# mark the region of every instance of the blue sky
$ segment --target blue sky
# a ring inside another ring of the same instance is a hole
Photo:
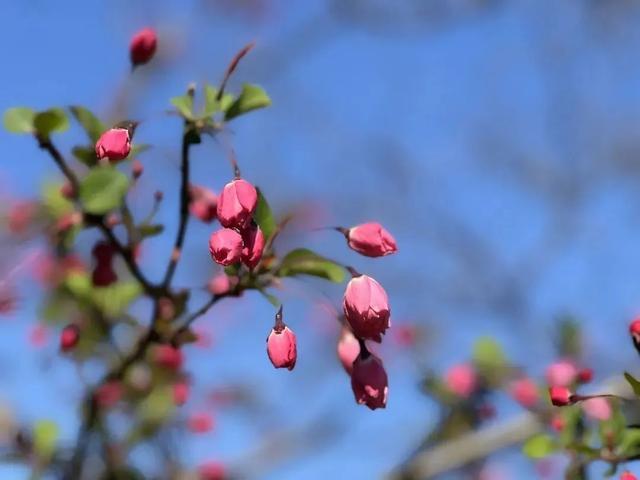
[[[284,213],[291,204],[319,204],[327,223],[347,226],[371,219],[380,220],[398,239],[400,254],[377,261],[353,257],[337,234],[315,233],[290,238],[377,277],[390,294],[395,322],[419,323],[428,328],[428,342],[415,356],[389,345],[381,350],[389,370],[391,391],[387,410],[371,412],[354,404],[348,381],[334,357],[332,332],[315,320],[306,284],[291,284],[284,294],[287,318],[300,337],[300,362],[292,373],[273,370],[264,353],[264,341],[274,312],[261,298],[226,303],[201,321],[217,338],[212,350],[188,350],[187,365],[201,385],[222,385],[240,378],[265,397],[260,416],[221,410],[215,433],[179,444],[187,464],[217,457],[234,464],[269,430],[316,421],[334,421],[341,427],[336,437],[305,455],[278,466],[264,478],[324,478],[338,471],[348,478],[376,478],[394,466],[417,444],[434,419],[435,409],[416,387],[420,368],[440,369],[466,358],[475,337],[489,333],[502,340],[509,355],[538,375],[553,358],[553,317],[566,311],[580,316],[586,331],[588,355],[601,379],[635,360],[625,334],[626,321],[639,310],[640,267],[636,146],[633,141],[640,124],[640,74],[636,54],[640,39],[632,21],[639,12],[598,9],[579,2],[528,1],[500,2],[479,12],[460,9],[438,21],[427,16],[403,17],[404,8],[390,8],[391,2],[374,2],[390,12],[382,23],[348,20],[322,2],[269,2],[263,17],[229,12],[214,2],[182,1],[97,2],[26,0],[0,4],[0,41],[6,46],[4,75],[0,78],[0,107],[80,104],[107,115],[113,109],[114,93],[125,85],[131,93],[128,115],[144,121],[136,135],[155,148],[140,157],[147,170],[140,189],[138,211],[145,212],[153,189],[162,188],[167,198],[159,218],[175,228],[180,125],[165,114],[169,97],[182,93],[189,81],[217,83],[232,53],[252,39],[258,43],[230,83],[233,90],[245,81],[262,84],[273,99],[273,107],[238,120],[233,126],[233,141],[245,176],[259,185],[277,210]],[[37,308],[29,301],[5,327],[0,363],[4,365],[2,397],[23,421],[56,417],[67,441],[76,433],[76,411],[69,406],[80,396],[71,364],[58,356],[53,344],[35,355],[26,351],[26,332],[37,318]],[[44,181],[58,173],[30,140],[0,132],[4,193],[20,197],[34,195]],[[178,284],[200,286],[212,271],[204,246],[210,228],[192,223]],[[218,190],[231,176],[221,147],[212,141],[194,150],[194,179]],[[150,24],[161,32],[157,64],[128,75],[127,48],[131,33]],[[159,274],[169,245],[153,241],[145,252],[144,269]],[[507,465],[522,478],[534,474],[529,465],[510,456]],[[338,306],[342,287],[314,284]],[[58,140],[66,151],[81,137],[75,129]],[[197,391],[186,409],[198,409],[204,393]],[[516,409],[502,398],[498,410],[508,413]],[[139,462],[150,461],[147,453],[137,452]]]

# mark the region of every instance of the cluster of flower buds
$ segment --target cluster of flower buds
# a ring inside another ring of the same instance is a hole
[[[351,386],[357,403],[367,405],[370,409],[385,408],[388,394],[388,379],[382,360],[368,350],[365,342],[368,340],[381,343],[382,337],[390,326],[390,308],[387,294],[383,287],[373,278],[350,269],[353,278],[348,282],[343,299],[343,309],[346,325],[342,332],[337,346],[338,356],[344,368],[351,377]],[[390,233],[378,223],[370,222],[347,229],[340,227],[336,229],[345,235],[348,246],[353,250],[367,257],[382,257],[396,252],[397,248],[395,240]]]
[[[94,286],[99,287],[105,287],[117,282],[117,275],[114,270],[112,264],[113,257],[115,253],[114,248],[110,243],[102,242],[98,242],[94,247],[92,253],[93,257],[95,258],[96,264],[92,274],[92,281]]]
[[[217,217],[223,228],[211,234],[209,241],[209,250],[214,261],[223,266],[227,266],[241,262],[251,269],[255,268],[261,259],[265,244],[265,238],[259,226],[252,220],[258,201],[257,191],[253,185],[245,180],[238,178],[226,184],[217,201]]]

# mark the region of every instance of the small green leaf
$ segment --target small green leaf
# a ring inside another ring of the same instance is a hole
[[[89,298],[92,293],[92,285],[91,280],[87,274],[82,272],[72,272],[65,278],[64,285],[76,298],[83,299]]]
[[[170,99],[171,104],[178,110],[182,117],[189,120],[193,120],[193,100],[192,96],[188,95],[181,95],[183,96],[174,97]]]
[[[57,183],[48,183],[44,185],[42,192],[42,202],[46,212],[55,219],[58,219],[74,210],[73,203],[63,196],[61,192],[61,184]]]
[[[205,87],[205,108],[203,116],[208,117],[219,111],[226,111],[233,102],[234,98],[230,93],[224,93],[220,101],[217,100],[218,90],[215,86],[207,85]]]
[[[76,146],[72,148],[72,154],[81,162],[87,166],[92,167],[96,165],[98,160],[93,146]]]
[[[290,252],[284,257],[276,274],[281,277],[292,276],[303,274],[321,277],[336,283],[343,282],[345,275],[345,271],[342,266],[307,249],[296,249]]]
[[[627,381],[633,390],[633,391],[636,396],[640,396],[640,383],[637,379],[627,372],[624,372],[624,376]]]
[[[270,106],[271,104],[271,100],[263,89],[257,85],[245,84],[238,98],[232,103],[231,103],[225,111],[225,120],[229,120],[253,110]]]
[[[36,454],[43,459],[49,459],[54,454],[59,433],[57,424],[49,420],[42,420],[35,423],[33,430],[33,443]]]
[[[553,453],[556,449],[555,443],[552,437],[546,434],[539,434],[528,439],[524,444],[522,450],[525,455],[533,459],[541,459]]]
[[[262,294],[265,298],[270,304],[276,308],[279,308],[282,304],[278,298],[262,289],[258,289],[261,295]]]
[[[89,139],[92,143],[96,143],[101,135],[107,128],[91,111],[81,106],[71,106],[69,108],[72,114],[88,135]]]
[[[173,400],[171,387],[165,386],[158,386],[141,402],[138,408],[140,418],[144,423],[159,424],[163,423],[175,410],[175,404]]]
[[[258,197],[258,203],[253,218],[263,232],[265,239],[270,239],[277,227],[276,222],[270,207],[260,189],[257,187]]]
[[[51,133],[66,131],[69,127],[69,121],[64,110],[60,108],[54,108],[37,114],[33,121],[33,125],[38,135],[44,138],[48,138]]]
[[[36,114],[32,109],[24,107],[14,107],[5,111],[3,121],[5,129],[13,133],[32,133],[34,130],[33,122]]]
[[[109,286],[94,288],[92,294],[94,304],[103,311],[106,316],[116,317],[126,311],[131,302],[132,302],[141,295],[142,289],[138,282],[132,281],[126,282],[118,282]]]
[[[475,364],[480,368],[490,370],[504,366],[506,363],[505,355],[501,347],[497,341],[490,337],[486,336],[478,339],[474,344],[472,357]]]
[[[138,231],[141,237],[144,238],[156,236],[160,234],[164,231],[164,226],[161,224],[143,224],[138,227]]]
[[[640,451],[640,428],[626,428],[623,433],[621,443],[617,446],[622,456],[629,457],[637,455]]]
[[[123,173],[110,166],[94,168],[81,182],[79,196],[86,212],[98,215],[104,214],[120,206],[123,200],[129,186],[129,178]]]
[[[150,149],[151,147],[150,145],[146,144],[136,144],[131,147],[131,151],[128,157],[128,159],[133,158],[142,153]]]

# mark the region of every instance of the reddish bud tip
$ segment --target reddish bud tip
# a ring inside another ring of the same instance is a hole
[[[68,352],[72,350],[77,344],[79,340],[80,336],[80,331],[77,325],[73,324],[69,324],[63,328],[60,337],[60,349],[64,352]]]
[[[132,37],[130,45],[130,58],[133,66],[141,65],[149,62],[154,55],[157,48],[157,36],[155,31],[150,28],[144,28],[138,32]]]
[[[549,394],[551,402],[554,406],[558,406],[558,407],[570,405],[574,403],[572,399],[573,395],[569,388],[561,386],[553,386],[549,388]]]
[[[129,130],[122,128],[112,128],[103,133],[96,143],[95,148],[96,155],[100,159],[107,159],[112,162],[115,162],[123,160],[129,155],[131,148]]]
[[[637,478],[634,474],[629,471],[625,471],[621,473],[620,480],[637,480]]]
[[[210,253],[214,261],[220,265],[227,266],[239,262],[241,258],[243,244],[241,235],[234,230],[228,228],[224,228],[211,234],[209,241],[209,247]]]
[[[75,197],[76,193],[71,183],[67,181],[61,186],[60,190],[60,194],[67,199],[71,200]]]
[[[386,407],[388,392],[388,378],[381,359],[375,355],[368,352],[361,352],[354,362],[351,377],[351,383],[356,402],[359,404],[364,404],[372,410]]]
[[[555,431],[559,433],[565,428],[566,424],[566,423],[563,417],[559,415],[554,415],[551,419],[550,424],[551,428]]]
[[[349,247],[360,254],[370,257],[379,257],[394,254],[397,250],[396,242],[392,235],[378,223],[374,222],[370,222],[353,227],[347,230],[346,236]]]
[[[286,326],[282,329],[273,328],[267,339],[267,352],[270,360],[275,368],[286,368],[291,371],[295,366],[297,358],[297,353],[296,336],[292,330]]]
[[[364,339],[369,339],[380,343],[383,335],[390,325],[390,309],[386,292],[376,280],[366,275],[361,275],[351,279],[346,288],[343,301],[343,308],[346,319],[355,336]]]

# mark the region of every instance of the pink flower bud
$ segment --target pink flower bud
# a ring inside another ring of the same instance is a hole
[[[190,200],[189,209],[191,214],[203,222],[208,223],[212,222],[216,218],[217,212],[217,207],[218,199],[215,193],[211,190],[200,186],[192,185],[190,188]]]
[[[154,361],[159,366],[173,371],[177,371],[183,366],[183,356],[182,351],[170,345],[166,345],[157,345],[154,350]]]
[[[593,379],[594,373],[592,369],[590,368],[582,368],[578,373],[577,378],[578,376],[578,381],[583,384],[590,383]]]
[[[100,159],[107,159],[112,162],[123,160],[129,155],[131,149],[129,131],[123,128],[112,128],[103,133],[96,143],[95,148],[96,155]]]
[[[338,357],[346,372],[351,376],[354,362],[360,353],[360,346],[357,339],[348,328],[343,328],[340,338],[337,345],[337,351]]]
[[[566,425],[566,421],[564,419],[561,415],[554,415],[551,419],[550,424],[551,428],[555,431],[559,433],[564,429]]]
[[[37,212],[37,205],[35,202],[27,201],[21,201],[12,205],[9,210],[7,219],[8,223],[8,228],[11,233],[17,235],[21,235],[25,233],[32,223]]]
[[[106,409],[115,406],[120,400],[122,396],[122,387],[120,383],[116,381],[112,381],[102,385],[97,389],[95,393],[95,397],[96,401],[100,408]]]
[[[382,336],[390,325],[390,311],[386,292],[376,280],[366,275],[361,275],[351,279],[346,288],[343,303],[345,317],[355,336],[364,339],[369,339],[381,343]]]
[[[276,326],[272,330],[267,339],[267,352],[270,360],[275,368],[286,368],[291,371],[295,366],[297,358],[297,352],[296,337],[293,331],[286,326],[280,329]]]
[[[144,64],[151,60],[157,48],[157,36],[155,31],[150,28],[144,28],[135,34],[132,38],[130,45],[130,57],[132,65],[135,66]]]
[[[224,464],[216,461],[209,461],[199,466],[198,471],[198,480],[224,480],[226,477],[226,470]]]
[[[205,412],[196,412],[191,415],[188,420],[188,427],[191,432],[196,433],[206,433],[213,429],[214,423],[213,419],[211,415]]]
[[[242,234],[243,242],[242,256],[241,257],[244,264],[251,269],[255,268],[259,262],[262,256],[265,244],[265,241],[263,233],[259,226],[253,225],[245,229]]]
[[[137,159],[133,161],[132,166],[132,176],[134,180],[137,180],[142,175],[144,171],[144,167],[142,163],[138,160]]]
[[[80,331],[77,325],[73,324],[69,324],[63,328],[60,337],[60,349],[64,352],[68,352],[72,350],[77,344],[79,340],[80,336]]]
[[[94,286],[99,287],[106,287],[115,283],[118,279],[117,275],[109,263],[98,263],[92,274],[92,282]]]
[[[48,335],[47,329],[42,325],[38,324],[33,326],[29,333],[28,341],[32,347],[38,348],[42,347],[46,344]]]
[[[522,406],[526,408],[532,408],[537,404],[539,396],[536,384],[530,379],[525,377],[514,381],[511,385],[509,389],[511,396]]]
[[[368,352],[361,352],[354,362],[351,377],[351,383],[356,402],[359,404],[364,404],[372,410],[386,407],[388,391],[388,382],[387,375],[382,362],[380,358]]]
[[[606,421],[611,417],[612,413],[612,409],[607,399],[600,397],[588,399],[582,402],[581,406],[586,415],[591,418],[598,421]]]
[[[549,388],[549,394],[551,402],[554,406],[566,406],[574,403],[572,399],[573,396],[571,391],[567,387],[559,386],[553,386]]]
[[[243,244],[241,235],[234,230],[228,228],[224,228],[211,234],[209,241],[209,247],[210,253],[214,261],[220,265],[227,266],[239,262],[241,258]]]
[[[379,257],[394,254],[397,250],[396,242],[392,235],[378,223],[374,222],[370,222],[353,227],[348,230],[346,235],[349,247],[355,251],[369,257]]]
[[[250,222],[257,205],[257,192],[254,186],[245,180],[241,179],[236,179],[226,184],[218,199],[217,210],[217,215],[219,220],[222,225],[229,228],[234,227],[240,229],[244,229]]]
[[[625,471],[621,473],[620,480],[638,480],[636,476],[634,474],[629,471]]]
[[[173,385],[173,396],[174,404],[178,406],[184,405],[187,401],[189,397],[190,389],[188,383],[182,381]]]
[[[633,320],[629,326],[629,331],[635,348],[640,354],[640,318],[636,318],[638,319]]]
[[[227,293],[236,287],[239,281],[238,277],[226,275],[225,273],[220,273],[211,279],[208,283],[207,287],[210,293],[214,295],[223,295]]]
[[[60,194],[65,198],[70,200],[74,198],[76,194],[72,184],[68,181],[64,183],[63,184],[60,189]]]
[[[444,380],[449,390],[458,396],[463,398],[467,398],[475,391],[477,384],[477,375],[474,369],[470,364],[465,363],[451,367],[445,374]]]
[[[561,360],[550,365],[546,371],[546,377],[547,381],[550,386],[561,386],[566,387],[574,383],[577,377],[578,373],[576,366],[571,361]]]

